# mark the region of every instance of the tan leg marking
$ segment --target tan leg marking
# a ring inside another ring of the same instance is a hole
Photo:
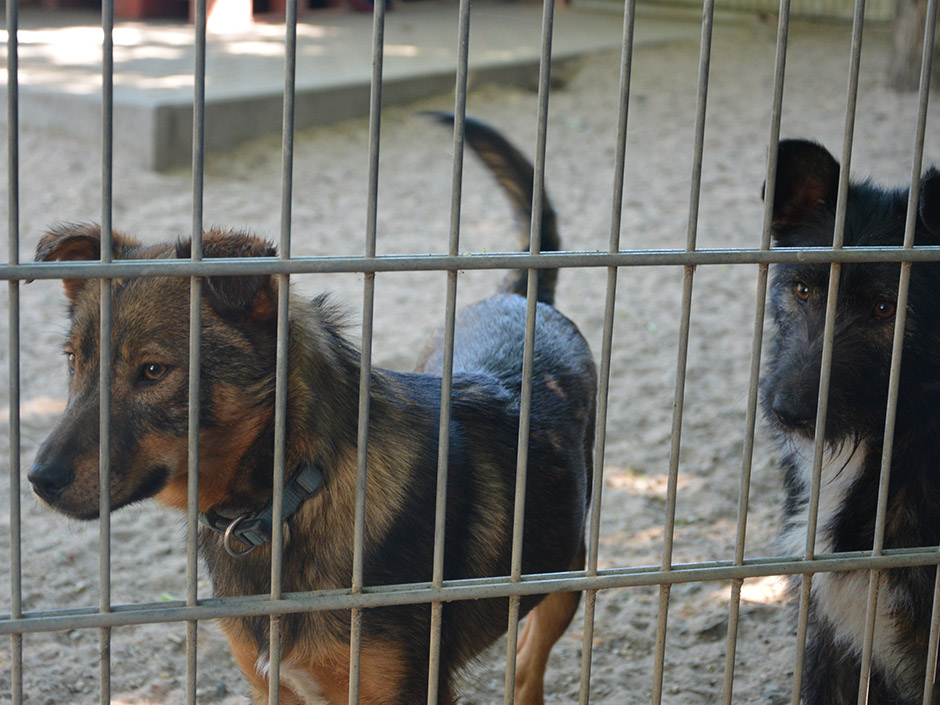
[[[223,620],[222,627],[227,638],[234,657],[243,675],[250,685],[253,700],[256,705],[268,705],[269,701],[268,694],[269,689],[267,677],[259,672],[258,665],[259,652],[252,639],[247,637],[244,632],[238,625]],[[281,705],[304,705],[303,701],[282,683],[280,688],[279,696]]]
[[[544,705],[544,676],[551,649],[567,628],[576,612],[581,596],[580,592],[551,593],[528,614],[518,643],[515,691],[515,702],[521,705]],[[581,570],[584,566],[585,555],[583,547],[570,569]]]
[[[378,705],[389,702],[397,702],[403,686],[402,682],[406,671],[404,657],[400,650],[391,644],[362,646],[361,651],[359,689],[359,702],[363,705]],[[349,666],[349,648],[345,645],[335,651],[329,660],[309,664],[308,673],[321,687],[324,697],[332,703],[343,704],[348,702]]]

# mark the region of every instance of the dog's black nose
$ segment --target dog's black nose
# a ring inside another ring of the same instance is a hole
[[[56,499],[71,482],[73,478],[73,472],[70,468],[56,464],[51,465],[34,465],[26,475],[32,485],[35,493],[42,499],[50,502]]]
[[[814,400],[785,393],[778,393],[774,397],[771,405],[771,409],[778,422],[787,429],[799,431],[811,431],[815,423],[816,405]]]

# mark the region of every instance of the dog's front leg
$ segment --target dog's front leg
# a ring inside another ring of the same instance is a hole
[[[836,645],[832,628],[825,620],[813,614],[814,610],[811,606],[810,621],[807,638],[802,688],[802,705],[856,705],[857,701],[860,672],[860,664],[857,656],[849,649]]]
[[[802,691],[802,705],[855,705],[858,701],[861,665],[858,654],[844,644],[836,644],[831,626],[814,614],[812,607],[808,632]],[[900,705],[915,701],[906,699],[887,683],[874,663],[871,669],[866,702],[870,705]],[[936,696],[932,702],[938,703]]]
[[[260,654],[254,639],[236,622],[224,619],[221,626],[229,642],[232,653],[243,675],[250,685],[253,702],[257,705],[269,705],[269,683],[266,673],[262,673],[263,664],[259,663]],[[279,689],[279,697],[281,705],[306,705],[303,701],[282,682]]]

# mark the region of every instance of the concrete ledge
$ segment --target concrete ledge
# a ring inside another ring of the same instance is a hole
[[[193,66],[192,27],[184,23],[124,21],[115,26],[114,149],[148,169],[164,170],[188,166],[192,160]],[[25,129],[47,130],[101,142],[101,34],[97,13],[65,12],[45,13],[32,9],[21,15],[19,38],[20,125]],[[206,152],[226,150],[243,141],[281,130],[284,80],[283,25],[257,23],[245,32],[210,36],[207,43]],[[298,38],[295,123],[298,129],[367,115],[372,67],[372,16],[326,10],[307,13],[298,25]],[[382,105],[399,104],[454,90],[457,53],[457,8],[449,3],[400,1],[386,17]],[[469,66],[474,85],[492,82],[534,85],[539,71],[542,6],[496,2],[475,3],[471,17]],[[553,73],[560,72],[565,61],[589,52],[619,48],[622,36],[621,22],[614,15],[562,7],[556,9],[553,30]],[[636,26],[637,44],[698,38],[698,25],[644,18]]]
[[[189,103],[156,105],[148,113],[137,106],[115,104],[115,128],[117,132],[119,120],[133,137],[122,147],[133,150],[148,167],[157,170],[166,170],[189,165],[192,159],[193,105]],[[283,93],[269,93],[264,95],[207,101],[206,109],[205,148],[208,153],[222,151],[250,138],[281,132],[283,117]],[[295,95],[295,129],[303,129],[368,115],[370,99],[370,83],[358,83],[339,86],[320,87],[297,91]],[[454,71],[383,80],[382,101],[384,106],[404,104],[435,95],[453,92],[456,78]],[[539,66],[538,61],[474,70],[474,84],[489,83],[504,83],[512,85],[534,85],[537,81]],[[153,138],[147,141],[147,134],[138,134],[143,130],[150,130]],[[139,146],[147,149],[133,149],[138,139],[143,140]]]

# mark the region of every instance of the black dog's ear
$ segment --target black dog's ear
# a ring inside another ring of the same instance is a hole
[[[921,181],[919,199],[919,213],[921,222],[935,238],[940,238],[940,172],[935,168],[930,168],[923,176]]]
[[[101,227],[94,224],[67,224],[58,226],[45,234],[38,243],[34,261],[88,261],[99,260],[101,256]],[[138,240],[113,230],[112,235],[112,258],[121,260],[128,251],[140,246]],[[73,304],[87,283],[88,279],[62,279],[66,295]]]
[[[219,315],[225,318],[239,320],[247,318],[259,321],[270,320],[275,316],[277,304],[277,285],[272,276],[261,274],[252,274],[237,276],[206,276],[204,293],[208,302]],[[207,258],[251,257],[276,257],[276,248],[268,242],[249,234],[235,231],[210,230],[203,235],[203,256]],[[191,258],[191,241],[183,241],[177,244],[177,258]]]
[[[824,205],[834,207],[837,197],[840,166],[834,157],[823,147],[815,142],[794,139],[781,141],[779,145],[773,208],[773,221],[775,234],[805,218]]]

